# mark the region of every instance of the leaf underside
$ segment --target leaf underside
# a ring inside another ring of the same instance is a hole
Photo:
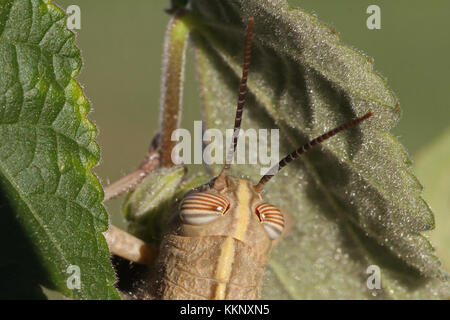
[[[422,232],[433,229],[435,217],[421,195],[422,187],[411,171],[411,161],[404,149],[388,131],[399,121],[400,110],[396,99],[383,78],[373,72],[373,60],[342,44],[335,31],[300,9],[289,8],[285,1],[239,0],[222,1],[214,0],[192,0],[192,36],[200,90],[207,128],[232,128],[243,58],[245,30],[248,19],[253,16],[255,20],[247,99],[242,128],[280,128],[280,156],[292,151],[311,139],[342,123],[371,111],[375,116],[360,126],[334,137],[293,163],[272,179],[265,188],[265,200],[288,212],[296,221],[288,235],[272,253],[266,277],[263,299],[310,299],[427,298],[436,299],[448,295],[448,284],[441,280],[440,264],[431,245]],[[367,277],[366,268],[374,264],[381,267],[382,290],[369,290],[366,285]],[[255,181],[260,177],[259,166],[233,165],[234,175],[244,175]]]
[[[0,2],[0,224],[0,244],[1,248],[0,269],[5,279],[0,280],[1,294],[8,298],[44,298],[39,284],[57,290],[70,298],[93,299],[119,298],[113,286],[115,278],[109,259],[109,251],[102,233],[108,226],[108,217],[102,204],[103,192],[99,182],[90,170],[99,161],[99,150],[94,140],[97,130],[86,118],[90,106],[75,78],[81,67],[80,51],[74,46],[74,34],[65,28],[66,17],[63,11],[46,1],[38,0],[22,1],[4,1]],[[68,290],[66,281],[73,273],[65,273],[71,264],[80,267],[81,289]]]

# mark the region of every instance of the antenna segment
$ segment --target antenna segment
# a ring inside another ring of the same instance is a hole
[[[340,132],[348,129],[356,125],[369,118],[373,115],[373,112],[369,112],[363,116],[350,121],[329,131],[326,133],[310,141],[298,149],[294,151],[281,160],[278,164],[271,168],[268,172],[268,174],[264,175],[258,183],[258,184],[254,186],[256,192],[261,192],[265,184],[278,172],[284,167],[292,161],[298,158],[303,154],[310,150],[315,146],[330,138]]]
[[[247,81],[250,61],[251,55],[251,45],[254,21],[254,18],[250,18],[248,22],[247,34],[246,36],[244,61],[242,75],[239,90],[233,135],[233,139],[226,157],[226,161],[224,166],[221,172],[213,184],[216,189],[221,189],[226,186],[226,172],[230,169],[230,165],[232,161],[236,149],[241,123],[243,110],[245,101],[245,97],[247,90]]]
[[[254,18],[250,18],[248,24],[245,46],[245,52],[243,68],[239,91],[236,113],[235,120],[233,135],[233,140],[226,158],[226,162],[223,170],[228,170],[232,161],[237,144],[241,123],[245,100],[245,96],[247,91],[247,81],[250,61],[251,55],[251,49],[252,33],[254,21]]]

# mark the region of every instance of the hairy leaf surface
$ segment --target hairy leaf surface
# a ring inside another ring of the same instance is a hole
[[[102,204],[103,191],[98,181],[90,170],[99,161],[99,150],[94,140],[97,130],[86,118],[90,106],[75,78],[81,67],[80,51],[74,46],[74,34],[65,28],[66,16],[61,10],[47,1],[37,0],[4,1],[0,3],[0,228],[2,284],[0,292],[10,298],[43,298],[38,285],[42,284],[72,298],[91,299],[119,298],[113,286],[115,278],[109,259],[109,251],[102,233],[108,229],[108,217]],[[66,281],[75,273],[69,266],[77,266],[80,271],[81,287],[70,290]]]
[[[232,128],[243,61],[245,29],[249,17],[255,17],[253,50],[248,83],[249,89],[242,128],[280,128],[280,157],[332,128],[369,111],[374,112],[374,117],[357,127],[332,138],[286,168],[267,184],[264,195],[267,201],[289,212],[296,221],[289,234],[272,253],[264,291],[265,298],[430,298],[444,297],[447,286],[441,279],[440,264],[429,241],[422,233],[434,227],[434,216],[426,202],[421,198],[422,187],[412,172],[410,159],[404,149],[388,131],[399,121],[400,109],[396,98],[387,86],[385,80],[373,71],[373,60],[342,44],[335,31],[300,9],[289,8],[284,0],[248,0],[244,1],[192,0],[192,32],[199,83],[207,127],[213,128]],[[382,289],[369,290],[366,284],[368,267],[375,264],[381,268]],[[234,174],[248,176],[256,182],[259,177],[259,166],[233,165]]]

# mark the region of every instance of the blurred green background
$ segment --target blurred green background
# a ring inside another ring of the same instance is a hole
[[[99,134],[97,140],[101,148],[102,159],[95,171],[104,185],[137,167],[145,154],[152,137],[158,132],[159,104],[162,46],[168,15],[162,11],[169,6],[169,1],[124,0],[54,0],[64,11],[71,3],[81,7],[81,30],[77,31],[77,44],[81,48],[85,66],[78,77],[93,108],[89,118],[98,126]],[[441,134],[450,124],[450,109],[448,94],[450,90],[449,74],[450,70],[450,39],[447,34],[450,29],[450,0],[386,0],[382,1],[346,0],[290,0],[290,4],[316,14],[319,19],[336,28],[341,35],[344,43],[362,51],[375,60],[375,70],[385,77],[399,99],[403,113],[401,123],[392,131],[412,156]],[[201,118],[192,59],[192,55],[188,51],[188,57],[183,116],[183,127],[189,129],[193,127],[193,121]],[[381,7],[381,30],[368,30],[366,26],[366,8],[374,3]],[[106,203],[114,224],[124,225],[120,210],[123,197]],[[450,212],[439,212],[436,223],[439,227],[441,217]],[[450,148],[450,144],[444,144],[442,148]],[[448,233],[447,228],[440,231]]]

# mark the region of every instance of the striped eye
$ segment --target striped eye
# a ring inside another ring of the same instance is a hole
[[[202,192],[200,193],[195,193],[187,196],[183,201],[180,208],[180,216],[183,222],[194,225],[200,225],[208,223],[225,214],[229,207],[229,201],[224,197],[214,193]]]
[[[269,237],[269,238],[273,240],[279,237],[282,233],[284,226],[284,219],[283,215],[280,210],[272,205],[266,203],[262,203],[256,207],[256,213],[263,226]]]

